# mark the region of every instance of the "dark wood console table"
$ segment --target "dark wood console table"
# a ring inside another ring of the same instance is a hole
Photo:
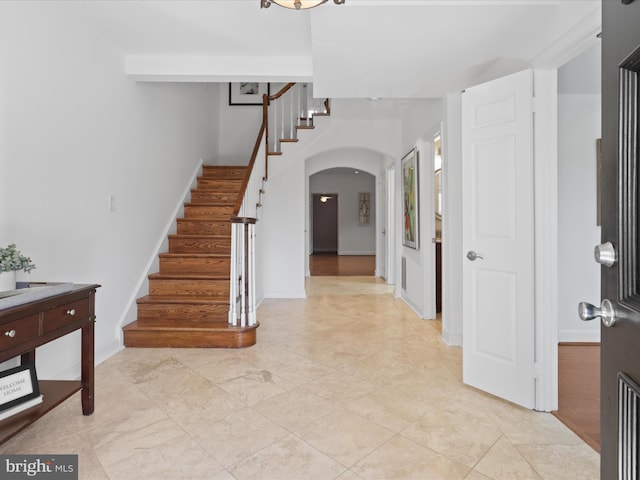
[[[39,380],[39,388],[43,398],[43,402],[16,414],[0,422],[0,443],[4,442],[25,428],[81,389],[81,398],[83,415],[91,415],[94,410],[94,349],[95,293],[99,285],[74,285],[70,291],[20,305],[0,310],[0,363],[19,356],[22,364],[35,362],[35,349],[40,346],[81,328],[81,381],[63,381]]]

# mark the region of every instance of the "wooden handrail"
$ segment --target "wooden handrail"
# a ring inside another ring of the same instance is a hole
[[[275,94],[270,96],[266,94],[263,95],[263,115],[262,124],[255,144],[247,171],[241,187],[240,193],[235,203],[233,216],[237,218],[244,198],[251,173],[253,169],[260,146],[261,137],[265,134],[266,145],[265,152],[265,181],[268,177],[268,160],[269,148],[268,137],[269,133],[268,124],[268,109],[269,103],[273,100],[277,100],[294,86],[295,82],[287,84],[279,91]]]
[[[280,91],[273,95],[268,97],[269,101],[278,99],[283,95],[295,85],[295,82],[291,83],[289,83],[283,87]]]
[[[266,128],[266,122],[264,120],[259,132],[258,137],[255,143],[250,162],[247,168],[247,172],[241,186],[240,192],[236,200],[234,207],[233,213],[233,217],[238,217],[246,191],[249,180],[256,160],[257,154],[259,150],[261,140]]]
[[[269,144],[269,128],[268,115],[269,97],[267,94],[263,94],[263,125],[265,129],[265,181],[268,177],[268,166]]]
[[[296,128],[313,128],[310,121],[315,113],[315,100],[308,98],[311,88],[304,93],[301,88],[291,92],[289,105],[285,99],[273,105],[274,131],[277,135],[278,128],[277,124],[279,119],[283,137],[285,128],[285,104],[291,115],[290,124],[286,124],[290,131],[290,137],[278,139],[275,135],[273,140],[275,144],[274,152],[270,152],[269,139],[269,109],[271,102],[279,99],[297,84],[288,83],[274,95],[263,94],[263,107],[262,122],[241,187],[233,207],[233,213],[230,219],[231,225],[231,254],[228,324],[243,327],[257,325],[255,309],[256,277],[255,258],[256,260],[255,229],[259,210],[262,206],[262,196],[265,192],[265,182],[268,178],[268,160],[270,154],[283,154],[279,146],[281,142],[297,142]],[[265,150],[264,171],[256,161],[261,148]],[[325,115],[329,113],[329,99],[324,101]],[[255,217],[244,216],[253,214],[255,205]],[[307,120],[304,126],[299,123],[303,120]],[[309,108],[309,102],[313,103],[313,108]],[[255,175],[252,171],[257,167]]]

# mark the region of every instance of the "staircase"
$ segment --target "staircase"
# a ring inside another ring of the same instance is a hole
[[[149,275],[149,295],[137,300],[138,316],[137,320],[124,327],[124,346],[129,347],[210,347],[241,348],[256,344],[256,326],[238,327],[229,325],[230,274],[231,258],[231,217],[243,183],[248,172],[248,167],[224,166],[203,166],[202,176],[198,177],[197,186],[191,193],[191,201],[184,204],[184,218],[177,218],[177,235],[169,235],[169,251],[159,255],[160,272]]]
[[[125,347],[205,347],[240,348],[255,345],[257,326],[256,224],[259,218],[268,174],[268,160],[271,155],[282,155],[281,144],[298,141],[298,131],[314,128],[313,116],[330,115],[329,100],[315,99],[309,84],[289,83],[274,95],[263,95],[263,119],[248,166],[204,166],[202,176],[198,177],[196,189],[191,191],[191,201],[184,204],[184,218],[177,218],[177,235],[169,235],[169,251],[159,255],[159,272],[149,275],[149,295],[137,300],[138,319],[123,328]]]

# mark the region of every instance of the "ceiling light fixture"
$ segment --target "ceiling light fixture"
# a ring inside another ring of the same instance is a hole
[[[274,3],[285,8],[299,10],[303,10],[313,8],[320,5],[328,2],[328,0],[261,0],[261,8],[269,8],[273,2]],[[345,0],[332,0],[337,5],[341,5],[345,3]]]

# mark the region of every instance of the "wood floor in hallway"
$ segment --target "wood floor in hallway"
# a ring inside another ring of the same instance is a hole
[[[375,273],[375,255],[347,255],[325,254],[312,254],[309,258],[309,266],[311,276],[373,276]]]

